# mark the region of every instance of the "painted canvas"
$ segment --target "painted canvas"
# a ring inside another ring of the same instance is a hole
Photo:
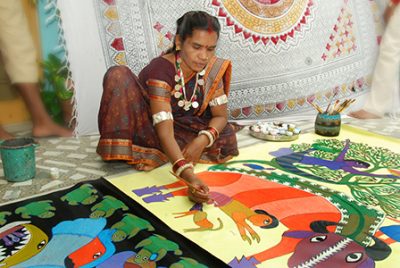
[[[380,136],[372,136],[355,128],[343,127],[340,137],[328,139],[311,133],[302,135],[297,141],[290,143],[265,142],[242,150],[240,156],[225,164],[198,167],[199,175],[210,187],[210,203],[201,205],[188,201],[185,184],[168,174],[169,166],[149,173],[143,173],[110,179],[111,182],[160,218],[170,226],[233,267],[328,267],[393,267],[398,261],[399,202],[400,157],[398,140]]]

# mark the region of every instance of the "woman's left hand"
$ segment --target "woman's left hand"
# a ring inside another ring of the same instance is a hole
[[[183,155],[186,160],[186,161],[194,163],[194,164],[198,162],[204,149],[207,145],[209,141],[207,136],[203,135],[201,135],[197,137],[190,143],[189,144],[188,143],[182,151]]]

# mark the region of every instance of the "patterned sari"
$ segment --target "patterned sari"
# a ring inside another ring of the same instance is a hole
[[[105,75],[103,83],[103,93],[98,118],[99,130],[101,135],[96,152],[105,160],[124,160],[139,170],[150,170],[166,163],[168,159],[163,152],[156,132],[152,122],[152,117],[150,109],[150,99],[170,102],[174,119],[174,136],[181,149],[198,136],[198,132],[207,128],[212,117],[209,102],[224,94],[228,95],[231,75],[231,62],[214,57],[208,65],[204,78],[205,84],[197,93],[198,108],[186,111],[177,104],[178,100],[173,96],[175,84],[175,66],[165,58],[159,57],[153,60],[140,73],[138,79],[127,66],[115,66],[110,68]],[[204,163],[219,163],[227,161],[234,156],[238,155],[237,144],[234,128],[228,123],[212,146],[204,150],[199,162]],[[196,79],[194,74],[185,84],[188,97],[192,95]]]

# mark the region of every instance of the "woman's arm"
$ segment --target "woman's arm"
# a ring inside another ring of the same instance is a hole
[[[184,155],[181,151],[178,144],[175,139],[174,135],[173,120],[163,120],[158,123],[155,126],[156,131],[160,141],[160,143],[164,153],[166,154],[171,163],[175,163],[178,160],[184,158]],[[189,185],[189,189],[188,193],[189,197],[192,201],[200,203],[203,202],[207,202],[209,198],[208,195],[208,188],[194,173],[193,168],[185,168],[181,173],[177,175],[185,180]],[[158,114],[164,112],[171,112],[171,107],[169,102],[160,101],[154,100],[150,100],[151,111],[153,115]],[[190,160],[185,158],[188,163]]]
[[[191,162],[196,163],[198,162],[203,152],[207,146],[211,146],[213,142],[217,139],[219,134],[225,127],[227,123],[227,104],[211,107],[212,118],[209,122],[208,127],[205,131],[206,133],[210,129],[214,129],[214,135],[211,133],[208,134],[203,132],[199,132],[199,135],[189,144],[183,149],[183,154],[186,159]]]

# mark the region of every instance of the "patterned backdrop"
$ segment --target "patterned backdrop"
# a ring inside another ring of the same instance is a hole
[[[172,1],[154,0],[150,1],[130,0],[94,0],[100,34],[107,67],[118,64],[129,65],[136,74],[152,59],[170,46],[175,30],[175,20],[187,11],[197,9],[206,11],[218,17],[222,27],[222,31],[217,54],[221,57],[231,59],[234,67],[229,107],[232,119],[250,119],[292,114],[311,109],[307,102],[316,102],[323,107],[334,93],[338,92],[339,98],[359,96],[368,90],[370,77],[374,65],[378,47],[379,18],[376,14],[377,6],[374,1],[354,0],[321,1],[315,0],[178,0]]]

